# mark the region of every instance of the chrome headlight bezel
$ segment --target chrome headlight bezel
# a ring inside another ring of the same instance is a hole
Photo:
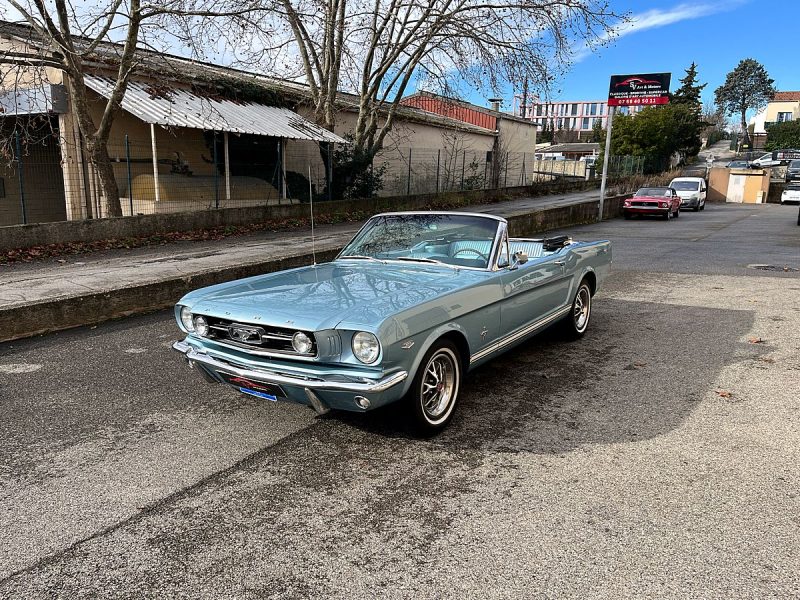
[[[359,361],[365,364],[374,364],[378,359],[380,355],[381,349],[380,343],[374,334],[366,331],[359,331],[354,334],[351,343],[351,347],[354,357]]]
[[[194,316],[188,306],[181,306],[179,312],[179,316],[182,327],[183,326],[184,330],[190,333],[194,333],[195,329],[193,320]]]
[[[292,335],[292,347],[297,354],[308,355],[313,353],[314,342],[312,338],[304,332],[298,331]]]
[[[210,330],[208,322],[204,316],[200,315],[195,315],[193,320],[194,330],[197,336],[204,337],[208,337]]]

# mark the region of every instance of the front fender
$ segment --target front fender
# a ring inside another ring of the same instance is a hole
[[[403,395],[407,394],[411,388],[416,374],[426,354],[439,339],[448,334],[456,333],[461,335],[465,342],[465,347],[469,347],[469,339],[467,333],[459,323],[455,322],[447,322],[423,333],[413,336],[415,354],[407,364],[409,376],[403,383]],[[468,365],[470,356],[462,356],[463,365]]]

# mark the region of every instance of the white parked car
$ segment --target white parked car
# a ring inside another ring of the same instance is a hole
[[[776,167],[781,165],[781,161],[773,158],[773,153],[768,153],[750,162],[750,167],[755,168],[767,168]]]
[[[793,183],[786,186],[782,193],[781,198],[781,204],[792,203],[800,203],[800,183]]]
[[[692,208],[693,211],[704,210],[707,192],[707,186],[705,180],[700,177],[679,177],[674,179],[670,182],[669,187],[675,189],[681,200],[681,210]]]

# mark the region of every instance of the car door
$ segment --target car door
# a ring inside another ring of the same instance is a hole
[[[504,267],[499,271],[503,288],[503,298],[501,306],[501,330],[505,335],[535,322],[542,320],[567,304],[570,287],[570,262],[576,261],[576,257],[570,257],[569,248],[564,248],[545,257],[533,258],[521,265]]]
[[[707,193],[707,189],[705,181],[701,181],[700,184],[700,200],[703,204],[705,202]]]

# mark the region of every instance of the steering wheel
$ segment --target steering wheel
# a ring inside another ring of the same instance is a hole
[[[453,255],[453,259],[459,254],[463,252],[468,252],[473,253],[477,255],[483,259],[488,261],[488,255],[481,252],[475,249],[471,248],[464,248],[457,250]]]

